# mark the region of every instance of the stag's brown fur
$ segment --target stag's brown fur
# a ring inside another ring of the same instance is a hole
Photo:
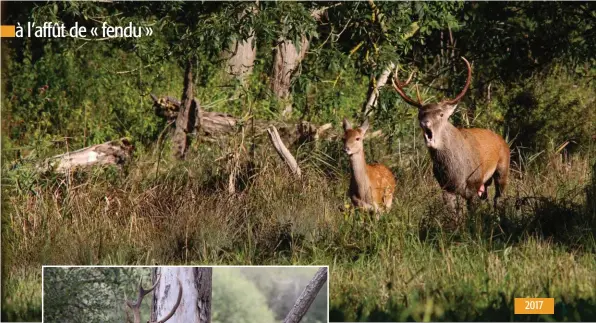
[[[484,199],[488,197],[488,187],[494,180],[496,189],[494,203],[496,208],[498,198],[502,195],[508,180],[510,153],[509,147],[503,138],[490,130],[475,128],[467,129],[454,127],[448,120],[456,108],[458,102],[463,97],[469,86],[471,78],[471,68],[468,62],[464,59],[468,67],[468,78],[464,89],[455,99],[423,105],[420,100],[416,101],[408,97],[402,89],[411,80],[412,74],[405,84],[400,84],[396,76],[393,84],[395,88],[405,101],[419,108],[418,117],[425,141],[433,162],[433,174],[443,190],[444,201],[451,207],[455,208],[456,195],[460,195],[469,202],[477,195]]]
[[[351,170],[351,179],[348,194],[354,206],[369,210],[380,211],[384,208],[385,212],[391,208],[396,183],[392,172],[385,166],[381,164],[367,164],[365,158],[363,146],[363,140],[369,124],[366,120],[360,128],[353,129],[348,121],[344,118],[344,150],[350,158]]]

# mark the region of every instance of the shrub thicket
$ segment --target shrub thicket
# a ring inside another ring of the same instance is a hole
[[[269,308],[265,297],[256,286],[256,285],[239,274],[237,270],[233,268],[219,268],[213,272],[213,285],[218,287],[213,289],[212,298],[212,321],[219,323],[247,323],[256,322],[271,323],[276,322],[273,312]]]

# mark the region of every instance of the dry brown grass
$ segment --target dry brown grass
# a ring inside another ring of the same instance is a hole
[[[595,307],[596,293],[596,217],[586,200],[585,188],[591,185],[591,157],[574,157],[568,166],[557,158],[515,165],[504,209],[498,214],[484,203],[458,231],[445,229],[440,193],[423,150],[385,159],[392,161],[398,184],[393,210],[377,222],[364,214],[339,211],[339,207],[347,202],[347,163],[334,142],[319,148],[303,147],[298,154],[304,173],[303,179],[294,179],[269,148],[242,153],[236,195],[227,192],[229,166],[225,159],[216,160],[229,151],[205,144],[194,150],[184,162],[161,160],[157,168],[157,154],[142,153],[124,171],[110,170],[60,177],[35,177],[30,186],[21,183],[8,189],[9,210],[2,215],[9,228],[2,237],[7,284],[16,290],[33,288],[30,282],[43,264],[75,265],[80,264],[318,264],[331,266],[331,297],[332,319],[362,320],[373,319],[506,319],[512,296],[551,296],[573,308],[575,302],[587,302],[588,309]],[[22,293],[16,312],[39,305],[39,293]],[[460,315],[456,310],[462,307],[469,310]]]

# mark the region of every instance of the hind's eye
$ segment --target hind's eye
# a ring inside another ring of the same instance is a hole
[[[441,112],[440,117],[443,117],[443,113],[442,114]]]
[[[357,136],[356,141],[360,141],[360,139],[362,138],[358,137]]]

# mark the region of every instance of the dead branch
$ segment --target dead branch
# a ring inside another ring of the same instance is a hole
[[[271,126],[267,131],[270,139],[276,150],[280,156],[285,162],[288,166],[294,175],[301,178],[301,171],[299,167],[295,158],[286,147],[281,139],[277,130],[275,126]]]
[[[318,270],[311,281],[310,281],[296,301],[293,307],[284,320],[284,323],[296,323],[300,322],[308,310],[315,299],[318,293],[327,280],[328,273],[327,268],[323,267]]]
[[[51,157],[38,164],[35,169],[40,172],[54,171],[60,173],[66,173],[70,170],[77,167],[87,167],[99,165],[113,165],[120,166],[126,162],[131,156],[134,147],[127,138],[120,138],[122,139],[107,142]]]
[[[369,114],[371,110],[377,106],[379,93],[379,89],[385,85],[391,73],[395,67],[395,64],[391,62],[385,69],[378,78],[372,88],[368,99],[364,109],[364,114],[365,116]]]
[[[248,119],[248,120],[237,118],[229,114],[220,112],[206,111],[200,108],[199,102],[195,99],[194,105],[196,109],[198,116],[195,121],[195,130],[202,134],[213,137],[238,134],[240,129],[239,126],[251,122],[251,127],[254,126],[254,135],[259,136],[265,133],[270,126],[275,126],[286,140],[286,138],[293,144],[296,142],[300,144],[321,139],[334,139],[340,134],[329,131],[332,127],[331,123],[319,127],[307,121],[302,121],[296,124],[289,123]],[[154,104],[155,113],[159,116],[164,118],[169,122],[175,121],[180,110],[181,102],[175,98],[169,97],[159,98],[151,93]]]

